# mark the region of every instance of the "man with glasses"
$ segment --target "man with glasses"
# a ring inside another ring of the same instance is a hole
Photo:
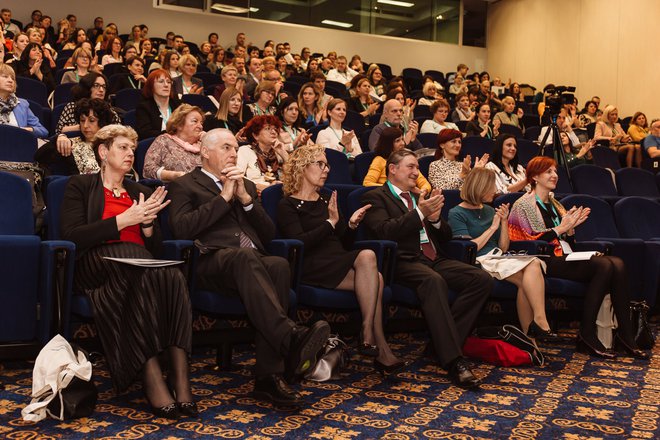
[[[385,102],[383,112],[384,122],[377,125],[373,128],[368,141],[369,150],[373,151],[383,130],[387,127],[397,127],[401,129],[404,134],[404,141],[408,149],[417,150],[423,147],[421,143],[417,138],[419,127],[418,123],[414,120],[410,122],[409,126],[405,127],[402,123],[403,119],[403,106],[397,99],[391,99]]]
[[[233,134],[227,129],[214,129],[205,134],[201,143],[202,166],[172,182],[168,188],[172,202],[170,208],[170,224],[176,239],[194,239],[200,253],[197,271],[200,288],[226,292],[240,296],[252,324],[255,328],[256,357],[254,394],[257,398],[266,399],[278,404],[295,405],[302,403],[302,397],[283,380],[282,373],[294,376],[314,368],[316,353],[321,349],[329,334],[329,325],[324,321],[319,321],[309,328],[298,326],[287,316],[290,284],[290,269],[287,261],[283,258],[268,255],[265,246],[275,237],[275,226],[260,204],[255,185],[244,177],[237,165],[238,144]]]
[[[363,222],[377,239],[397,242],[394,282],[410,288],[416,292],[431,335],[431,341],[440,364],[455,385],[465,388],[478,388],[480,381],[472,372],[462,353],[462,347],[492,289],[493,280],[487,272],[465,263],[447,258],[439,246],[452,238],[451,226],[440,216],[444,202],[444,197],[437,188],[427,195],[425,190],[419,196],[415,194],[419,169],[417,158],[412,151],[404,149],[392,153],[386,162],[387,181],[384,185],[364,194],[362,198],[363,205],[372,205],[366,212]],[[449,288],[457,293],[456,300],[449,304]]]

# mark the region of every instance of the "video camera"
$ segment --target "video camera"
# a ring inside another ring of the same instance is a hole
[[[573,104],[574,100],[574,93],[577,89],[572,86],[555,86],[555,87],[544,90],[546,94],[545,103],[546,108],[550,113],[552,115],[558,115],[565,104]]]

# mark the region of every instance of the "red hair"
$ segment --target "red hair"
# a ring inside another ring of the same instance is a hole
[[[244,135],[251,143],[255,138],[255,136],[263,130],[265,126],[269,125],[276,127],[278,131],[282,129],[282,124],[280,120],[276,116],[272,115],[259,115],[261,116],[256,116],[249,120],[245,127]]]
[[[527,166],[526,170],[527,182],[533,186],[534,188],[535,184],[533,178],[543,173],[552,167],[557,167],[556,161],[552,158],[545,156],[537,156],[530,160]]]
[[[172,80],[169,73],[164,69],[155,69],[148,75],[147,80],[143,88],[142,93],[145,98],[152,99],[153,95],[154,84],[157,79],[161,77],[165,77],[167,79],[171,81]],[[173,92],[174,88],[171,86],[171,93]]]

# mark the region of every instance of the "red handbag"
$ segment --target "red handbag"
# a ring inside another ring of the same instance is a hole
[[[513,345],[502,340],[494,339],[485,339],[473,336],[467,338],[463,348],[463,354],[468,357],[480,360],[494,365],[508,367],[513,366],[532,365],[533,363],[529,353]]]

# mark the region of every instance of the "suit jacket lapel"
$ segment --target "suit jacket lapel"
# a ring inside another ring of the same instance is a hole
[[[405,201],[399,199],[393,194],[388,185],[383,185],[383,190],[387,197],[404,213],[410,212],[409,211]]]
[[[193,179],[200,185],[215,195],[216,195],[221,191],[215,182],[215,181],[208,176],[202,172],[200,168],[195,168],[192,174]]]

